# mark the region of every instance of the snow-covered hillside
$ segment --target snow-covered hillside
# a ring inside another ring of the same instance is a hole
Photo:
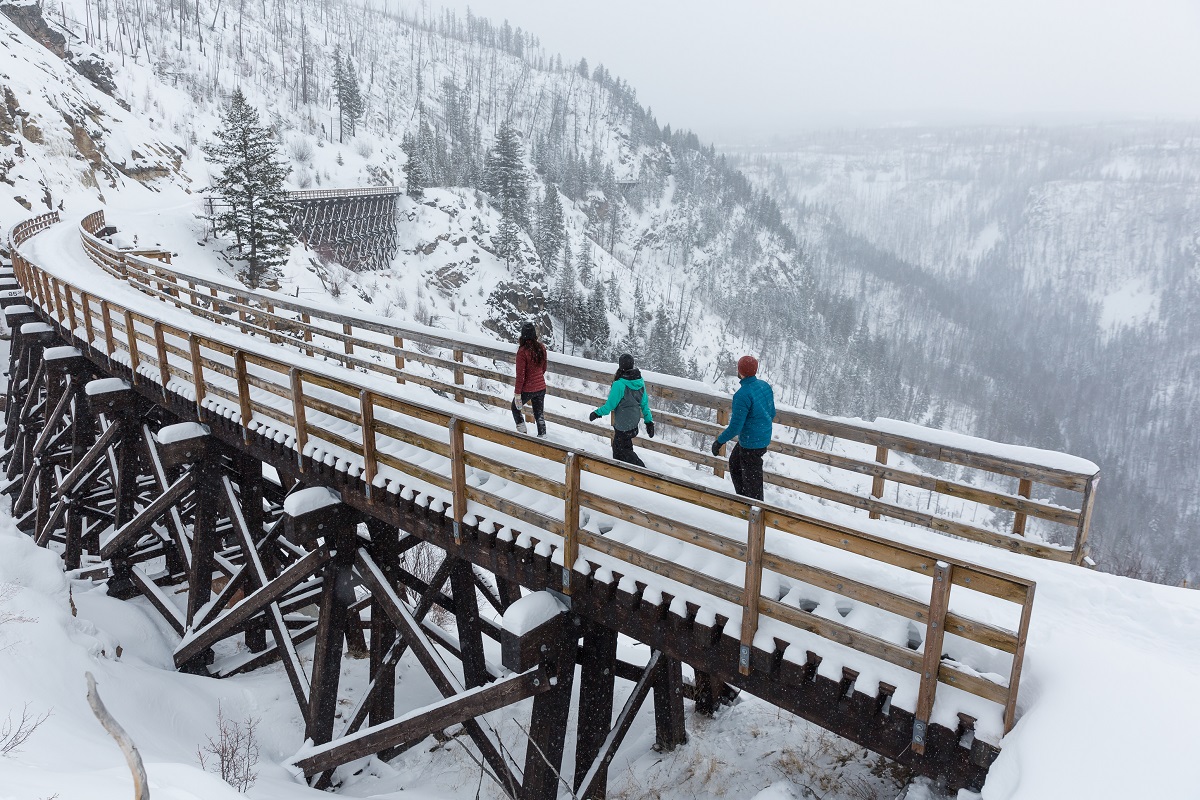
[[[1200,476],[1197,450],[1179,444],[1193,439],[1200,417],[1198,316],[1200,283],[1200,131],[1193,124],[1129,124],[1066,128],[891,129],[816,133],[776,145],[738,148],[739,163],[780,198],[788,218],[810,243],[811,263],[818,282],[852,293],[868,311],[869,324],[906,355],[900,377],[949,411],[940,423],[977,435],[1062,448],[1094,459],[1104,472],[1093,539],[1101,567],[1166,582],[1195,581],[1200,573],[1200,510],[1193,489]]]

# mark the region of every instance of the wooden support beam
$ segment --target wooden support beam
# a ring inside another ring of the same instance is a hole
[[[462,686],[438,653],[419,623],[415,620],[388,583],[384,574],[367,551],[360,548],[356,557],[356,567],[363,584],[380,600],[383,608],[412,649],[414,654],[443,696],[449,697],[462,691]],[[501,786],[516,787],[521,785],[521,780],[503,756],[495,734],[485,723],[478,720],[464,721],[465,728]]]
[[[398,746],[420,741],[437,732],[551,690],[552,686],[546,671],[539,665],[526,672],[501,679],[490,685],[469,690],[415,710],[397,719],[360,730],[356,733],[321,745],[304,747],[291,763],[309,775],[332,769],[342,764]]]
[[[748,536],[745,566],[745,576],[743,596],[741,646],[739,661],[739,670],[743,676],[750,673],[750,653],[758,626],[759,604],[762,576],[762,563],[765,540],[765,522],[760,508],[755,506],[750,509],[748,525]]]
[[[580,662],[580,682],[574,779],[573,787],[579,790],[592,766],[599,758],[612,726],[616,674],[617,632],[590,620],[583,620],[583,644]],[[607,786],[607,763],[602,763],[593,777],[588,795],[576,794],[581,800],[604,800]]]
[[[645,700],[659,671],[659,664],[663,653],[654,650],[641,676],[620,712],[612,729],[605,739],[600,751],[576,789],[576,796],[583,800],[602,799],[603,795],[595,793],[597,788],[602,786],[598,782],[601,775],[607,776],[607,770],[635,717]]]
[[[483,638],[472,566],[468,561],[448,555],[446,559],[451,560],[450,579],[455,605],[455,612],[464,678],[467,688],[481,686],[490,680],[483,648]]]
[[[677,659],[664,656],[659,660],[658,673],[654,679],[654,711],[656,734],[655,749],[664,752],[668,752],[687,742],[684,709],[682,663]]]

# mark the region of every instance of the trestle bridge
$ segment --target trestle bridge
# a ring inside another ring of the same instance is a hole
[[[315,787],[337,785],[337,768],[370,755],[391,758],[434,734],[461,727],[480,763],[513,798],[549,800],[558,796],[560,775],[584,798],[604,798],[609,765],[643,702],[652,700],[657,747],[668,750],[686,743],[685,704],[706,715],[742,690],[954,788],[979,786],[1018,714],[1018,692],[1034,597],[1033,582],[973,560],[885,535],[887,519],[1035,557],[1083,562],[1097,473],[1085,462],[940,434],[781,410],[768,481],[783,504],[752,502],[722,490],[705,469],[662,474],[493,424],[496,408],[507,408],[514,348],[484,339],[366,318],[190,274],[163,253],[122,251],[96,236],[106,227],[103,211],[68,224],[55,212],[21,222],[10,234],[11,271],[0,297],[13,336],[4,447],[7,488],[19,527],[60,554],[72,574],[104,581],[116,598],[144,597],[178,635],[176,666],[202,675],[230,676],[280,661],[306,721],[306,744],[293,760]],[[717,433],[728,416],[728,396],[666,377],[652,386],[659,427],[683,433],[638,443],[683,465],[722,472],[722,463],[685,440]],[[569,404],[597,405],[610,374],[604,365],[552,355],[551,423],[596,433]],[[445,700],[416,710],[404,701],[395,666],[410,650]],[[349,714],[338,715],[340,665],[347,648],[369,658],[370,686]],[[486,714],[533,697],[524,754],[499,740]],[[618,659],[618,635],[649,645],[644,664]],[[1008,526],[970,524],[942,507],[973,507]],[[817,497],[841,515],[797,512],[790,498]],[[409,556],[431,545],[443,560],[419,575]],[[848,479],[835,485],[804,476],[812,463]],[[950,468],[990,474],[987,484],[942,477]],[[435,605],[454,617],[453,631],[433,624]],[[627,700],[617,708],[616,680],[633,683]],[[568,734],[575,736],[575,763],[562,763]],[[577,726],[567,727],[577,681]],[[313,642],[310,670],[297,652]]]

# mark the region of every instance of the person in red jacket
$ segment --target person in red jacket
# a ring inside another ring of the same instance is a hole
[[[514,391],[511,409],[517,430],[523,434],[528,431],[523,417],[522,408],[525,403],[531,403],[539,437],[545,436],[547,431],[544,416],[544,401],[546,393],[545,373],[547,364],[547,351],[545,345],[540,342],[534,325],[527,321],[521,329],[516,359],[516,371]]]

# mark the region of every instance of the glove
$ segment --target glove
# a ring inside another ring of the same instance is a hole
[[[653,421],[645,423],[647,434],[650,438],[654,438],[655,432],[654,434],[655,428]]]
[[[599,416],[593,409],[593,411],[589,413],[589,421],[594,421],[599,418],[600,414]]]
[[[711,447],[711,451],[713,456],[718,457],[720,456],[720,450],[722,446],[715,438]]]

